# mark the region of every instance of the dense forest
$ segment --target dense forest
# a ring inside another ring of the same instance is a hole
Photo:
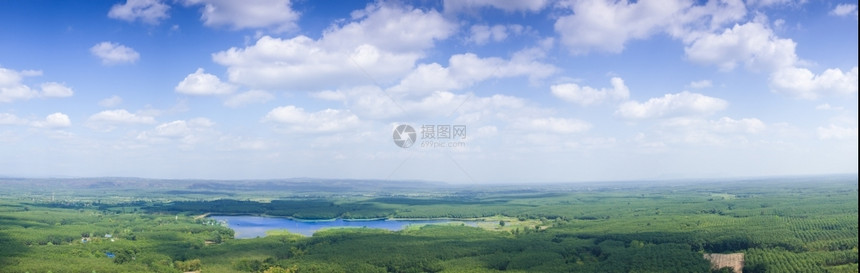
[[[337,191],[330,186],[315,188],[307,184],[295,192],[284,186],[278,192],[267,189],[255,191],[254,184],[241,184],[244,190],[204,187],[201,182],[137,188],[117,182],[109,186],[79,187],[66,180],[63,188],[24,187],[26,180],[2,181],[7,186],[0,190],[0,272],[464,272],[730,272],[729,268],[713,268],[703,253],[744,253],[744,272],[858,272],[858,189],[856,176],[767,179],[738,181],[695,181],[663,183],[600,183],[567,185],[483,187],[442,187],[433,191],[424,186],[411,193],[407,186],[395,190]],[[262,215],[308,219],[353,218],[452,218],[482,221],[477,227],[454,224],[412,226],[400,231],[360,228],[328,229],[307,237],[283,231],[255,239],[233,239],[234,231],[203,215]],[[265,187],[280,187],[276,182],[266,181]]]

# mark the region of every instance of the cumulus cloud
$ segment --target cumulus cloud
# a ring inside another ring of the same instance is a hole
[[[304,36],[286,40],[265,36],[258,40],[255,45],[240,49],[235,48],[217,53],[213,57],[215,62],[228,67],[228,76],[230,81],[243,84],[254,88],[269,89],[280,88],[288,90],[309,90],[335,87],[371,81],[374,79],[389,80],[396,78],[410,69],[418,57],[413,54],[396,54],[382,51],[371,45],[362,45],[351,51],[331,50],[320,48],[316,42]],[[376,78],[367,79],[369,74]]]
[[[481,58],[472,53],[452,55],[449,59],[449,67],[442,67],[439,63],[421,64],[409,74],[404,77],[399,83],[388,90],[395,94],[425,95],[437,91],[444,91],[461,89],[491,78],[500,78],[522,76],[527,76],[533,81],[543,79],[557,72],[557,68],[553,65],[542,63],[533,56],[525,53],[530,50],[525,50],[513,55],[510,60],[495,57]]]
[[[109,18],[117,19],[132,22],[139,20],[145,23],[154,25],[159,23],[160,21],[169,17],[168,13],[170,6],[161,2],[160,0],[128,0],[123,4],[116,4],[112,6],[108,13]]]
[[[41,92],[22,83],[23,77],[38,76],[42,75],[41,71],[26,70],[22,71],[17,71],[10,69],[0,67],[0,102],[4,102],[8,103],[18,100],[27,100],[38,97],[48,98],[57,97],[68,97],[73,95],[73,90],[63,84],[54,82],[47,82],[40,85]]]
[[[372,82],[385,83],[399,78],[410,71],[425,49],[432,47],[434,41],[447,38],[455,31],[456,25],[447,21],[437,12],[383,4],[371,4],[365,9],[353,13],[353,19],[341,26],[335,25],[326,30],[318,41],[302,35],[288,39],[275,38],[268,36],[261,37],[255,44],[244,48],[233,48],[213,54],[213,61],[227,67],[229,82],[240,83],[256,89],[319,90]]]
[[[783,39],[776,36],[771,29],[761,23],[755,22],[749,22],[742,25],[737,25],[718,34],[708,34],[697,39],[685,48],[685,52],[690,61],[706,64],[714,64],[726,71],[734,69],[739,64],[744,64],[748,69],[767,72],[794,65],[798,60],[795,51],[796,43],[790,39]]]
[[[244,1],[222,0],[186,0],[182,2],[187,6],[193,6],[202,5],[201,12],[202,14],[201,19],[204,23],[204,25],[212,27],[225,26],[235,29],[251,29],[270,28],[278,32],[287,31],[297,28],[296,23],[300,16],[299,12],[293,10],[291,0],[258,0]]]
[[[42,90],[41,95],[45,97],[71,97],[74,93],[72,89],[62,84],[54,82],[48,82],[40,85]]]
[[[633,119],[641,119],[691,115],[708,115],[726,108],[729,103],[724,100],[707,96],[701,94],[684,91],[683,92],[674,94],[667,94],[662,97],[652,98],[645,102],[641,103],[634,101],[622,103],[617,110],[615,114],[624,118]]]
[[[43,121],[36,121],[32,123],[32,126],[37,127],[54,129],[58,128],[62,128],[71,126],[71,121],[68,115],[59,112],[48,115]]]
[[[647,0],[630,3],[625,1],[586,0],[571,2],[573,14],[560,17],[555,24],[555,29],[561,36],[561,42],[568,47],[574,53],[585,53],[592,49],[615,53],[621,52],[626,42],[631,39],[643,39],[659,31],[661,27],[668,25],[672,16],[682,11],[684,7],[682,1],[653,1]]]
[[[17,100],[27,100],[37,96],[38,92],[25,85],[21,81],[23,76],[20,72],[6,68],[0,67],[0,102],[11,102]]]
[[[738,64],[742,64],[749,70],[770,73],[770,83],[771,91],[802,99],[816,99],[824,95],[843,95],[857,93],[858,87],[858,79],[857,66],[846,72],[838,68],[827,69],[820,74],[816,74],[802,66],[804,62],[800,60],[796,54],[796,43],[792,40],[777,37],[772,30],[758,20],[729,28],[718,34],[708,34],[700,36],[689,44],[685,49],[686,56],[694,62],[717,65],[720,69],[725,71],[734,69]]]
[[[323,36],[319,43],[329,48],[339,48],[352,50],[361,45],[370,44],[382,50],[400,53],[405,52],[416,52],[433,47],[435,41],[445,39],[458,30],[456,23],[448,21],[440,14],[434,10],[423,10],[406,6],[381,3],[368,4],[366,9],[355,11],[351,14],[352,20],[340,26],[334,26],[324,31]]]
[[[845,3],[847,4],[840,4],[835,7],[830,13],[830,14],[838,16],[848,16],[853,15],[856,19],[858,15],[858,8],[856,4],[849,4]]]
[[[140,58],[140,54],[132,48],[116,43],[106,41],[97,44],[90,48],[90,53],[101,59],[103,65],[111,65],[127,63],[134,63]]]
[[[747,1],[750,6],[759,7],[766,7],[783,5],[784,6],[793,6],[802,4],[807,2],[807,0],[751,0]]]
[[[181,148],[188,148],[209,136],[214,132],[210,129],[216,124],[207,118],[194,118],[187,120],[177,120],[157,125],[154,129],[142,132],[137,135],[136,139],[142,141],[154,143],[173,141],[177,141],[182,144]]]
[[[189,95],[223,95],[232,93],[236,87],[228,83],[221,82],[221,81],[216,75],[205,73],[202,68],[198,68],[195,72],[185,77],[182,81],[178,83],[175,89],[176,92]]]
[[[444,0],[443,5],[446,12],[456,12],[465,11],[488,7],[499,9],[507,12],[524,11],[533,12],[537,12],[543,9],[549,5],[550,1],[546,0],[521,0],[509,1],[505,0],[501,1],[491,0]]]
[[[486,97],[477,96],[471,93],[457,94],[446,91],[436,91],[421,97],[405,97],[395,100],[388,96],[377,86],[363,86],[335,91],[325,91],[312,94],[313,97],[330,100],[341,101],[353,111],[362,118],[387,119],[402,117],[446,117],[454,113],[472,113],[470,121],[478,120],[482,116],[512,112],[511,110],[524,108],[526,102],[520,98],[498,94]],[[465,117],[471,114],[464,114]]]
[[[621,52],[628,41],[647,38],[658,33],[666,33],[676,38],[687,39],[699,32],[712,30],[726,23],[742,19],[746,14],[745,4],[739,0],[711,0],[702,5],[694,5],[695,1],[673,0],[610,1],[602,0],[584,0],[561,3],[563,7],[570,9],[571,14],[559,17],[553,26],[561,38],[561,42],[574,54],[582,54],[594,51],[617,53]]]
[[[111,97],[100,100],[98,104],[103,107],[110,108],[115,107],[121,104],[123,100],[122,99],[122,98],[116,95],[111,96]]]
[[[817,132],[819,139],[826,140],[831,140],[829,139],[838,140],[850,140],[852,139],[856,141],[858,138],[858,128],[851,128],[843,127],[831,124],[826,127],[818,127]]]
[[[625,100],[629,98],[629,90],[620,77],[613,77],[610,81],[612,85],[611,89],[606,88],[598,89],[587,86],[582,86],[572,83],[555,85],[551,86],[551,91],[554,96],[566,101],[583,105],[598,104],[608,99],[617,100]]]
[[[718,34],[708,34],[697,39],[684,49],[689,59],[695,62],[707,64],[715,64],[725,71],[732,70],[740,63],[744,64],[748,69],[756,71],[772,71],[791,66],[799,61],[795,52],[796,43],[790,39],[783,39],[776,36],[771,29],[761,23],[755,22],[749,22],[742,25],[737,25]]]
[[[244,92],[234,95],[230,97],[224,101],[224,105],[233,108],[244,106],[249,104],[260,103],[264,103],[273,99],[275,99],[273,95],[265,91],[259,90],[253,90]]]
[[[307,112],[302,108],[296,107],[291,105],[289,106],[277,107],[270,111],[263,119],[265,121],[286,125],[290,131],[306,133],[334,132],[356,127],[359,122],[359,118],[347,110],[326,109],[316,112]]]
[[[486,25],[473,25],[470,29],[470,35],[466,41],[481,45],[485,44],[490,41],[499,42],[503,41],[510,35],[518,35],[522,33],[525,27],[516,24],[506,25],[497,25],[492,26]]]
[[[855,67],[850,70],[844,72],[840,69],[828,69],[817,75],[805,68],[790,67],[781,69],[771,75],[771,86],[773,91],[794,97],[804,99],[816,99],[823,95],[846,95],[858,93],[858,67]]]
[[[150,116],[135,114],[131,113],[124,109],[118,109],[114,110],[105,110],[90,116],[87,121],[87,126],[91,128],[99,130],[110,131],[114,129],[119,125],[146,124],[150,124],[155,123],[155,119]]]

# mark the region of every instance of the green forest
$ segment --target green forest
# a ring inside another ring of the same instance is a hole
[[[828,176],[738,180],[669,181],[486,186],[426,185],[387,187],[384,181],[373,187],[359,187],[373,181],[305,182],[243,181],[232,184],[228,181],[168,181],[101,179],[54,180],[0,179],[0,272],[512,272],[732,272],[730,268],[716,268],[702,256],[706,253],[744,253],[743,272],[858,272],[858,185],[856,176]],[[283,231],[252,239],[234,239],[233,231],[205,215],[261,215],[302,219],[376,219],[380,218],[463,219],[478,221],[477,227],[457,224],[411,226],[399,231],[364,228],[326,229],[308,237]]]

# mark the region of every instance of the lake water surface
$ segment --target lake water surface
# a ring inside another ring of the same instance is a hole
[[[285,218],[254,216],[210,216],[209,218],[219,221],[226,221],[229,227],[235,231],[235,238],[240,239],[245,238],[266,237],[265,232],[269,230],[288,230],[289,232],[301,234],[305,236],[312,236],[314,232],[324,228],[361,227],[385,229],[394,231],[401,230],[409,225],[451,223],[453,222],[462,223],[472,226],[476,226],[476,222],[472,221],[432,220],[348,220],[340,219],[315,221],[299,220]]]

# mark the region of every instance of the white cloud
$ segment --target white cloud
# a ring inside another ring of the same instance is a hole
[[[23,84],[21,82],[23,76],[21,72],[1,67],[0,68],[0,102],[11,102],[17,100],[26,100],[38,96],[38,92]]]
[[[856,66],[849,71],[844,72],[840,69],[828,69],[817,76],[807,69],[803,68],[791,67],[780,69],[771,75],[771,85],[772,91],[803,99],[815,99],[823,95],[848,95],[858,93],[858,68]]]
[[[818,127],[817,132],[820,139],[825,140],[831,139],[840,140],[846,139],[849,140],[858,140],[858,128],[848,128],[831,124],[826,127]]]
[[[771,29],[759,22],[749,22],[742,25],[737,25],[718,34],[707,34],[697,39],[685,48],[686,55],[692,61],[705,64],[715,64],[725,71],[732,70],[740,63],[744,64],[750,70],[768,72],[794,65],[798,60],[795,51],[796,43],[790,39],[783,39],[776,36]]]
[[[285,39],[263,36],[253,45],[242,48],[233,48],[213,54],[213,60],[217,63],[228,67],[229,82],[240,83],[256,89],[317,90],[335,88],[352,85],[372,83],[385,84],[401,77],[410,71],[425,49],[432,47],[434,41],[447,38],[455,31],[456,25],[448,22],[437,12],[380,4],[371,4],[365,9],[353,13],[353,19],[342,26],[333,26],[326,30],[318,41],[301,35],[290,39]]]
[[[491,7],[509,12],[522,11],[537,12],[543,9],[549,5],[550,1],[546,0],[504,0],[500,1],[494,0],[444,0],[443,5],[446,12],[454,12],[472,10],[487,7]]]
[[[18,85],[8,86],[4,86],[0,87],[0,102],[11,102],[17,100],[27,100],[34,97],[39,94],[25,85],[20,84]]]
[[[154,118],[150,116],[144,116],[133,114],[124,109],[118,109],[116,110],[110,110],[102,111],[96,114],[92,115],[89,119],[91,121],[101,121],[114,123],[137,124],[146,124],[155,122]]]
[[[447,119],[451,114],[460,113],[458,120],[465,122],[476,122],[487,116],[496,115],[510,115],[523,117],[526,113],[521,112],[512,112],[512,110],[521,110],[525,108],[526,101],[520,98],[498,94],[486,97],[479,97],[472,93],[458,94],[446,91],[437,91],[422,97],[406,97],[394,99],[388,96],[379,88],[375,86],[363,86],[344,90],[319,92],[311,96],[318,98],[344,102],[345,106],[361,118],[386,119],[409,117],[443,117]],[[529,116],[541,111],[539,110],[530,110]]]
[[[734,119],[726,116],[716,120],[710,120],[700,117],[685,116],[670,118],[661,121],[659,129],[655,131],[655,135],[660,143],[685,143],[699,145],[703,144],[710,145],[742,145],[750,142],[751,137],[762,135],[768,128],[767,124],[756,118],[748,118]]]
[[[345,130],[357,126],[359,122],[359,118],[347,110],[327,109],[310,113],[301,108],[290,105],[276,108],[272,110],[264,117],[264,121],[274,122],[286,125],[289,130],[297,132],[332,132]]]
[[[712,87],[713,86],[711,81],[709,80],[702,80],[698,81],[695,81],[691,82],[688,86],[692,88],[699,89]]]
[[[21,125],[26,123],[26,120],[20,118],[13,114],[7,113],[0,113],[0,125]]]
[[[612,85],[611,89],[604,88],[602,89],[597,89],[587,86],[580,86],[573,83],[554,85],[550,88],[553,95],[563,100],[583,105],[598,104],[608,99],[617,100],[625,100],[629,98],[629,90],[620,77],[613,77],[610,81]]]
[[[434,41],[446,39],[458,29],[456,24],[448,21],[440,14],[434,10],[423,10],[406,6],[401,6],[393,4],[376,3],[368,5],[364,10],[353,11],[352,16],[352,21],[340,26],[334,26],[324,31],[323,36],[319,43],[328,48],[336,48],[352,50],[362,45],[369,44],[382,50],[400,53],[407,52],[416,52],[433,47]]]
[[[105,41],[97,44],[90,48],[90,52],[95,56],[101,59],[103,65],[112,65],[126,63],[134,63],[140,58],[140,54],[133,49],[117,43]]]
[[[171,7],[158,0],[127,0],[125,4],[116,4],[112,6],[108,13],[109,18],[117,19],[131,22],[138,20],[150,24],[158,24],[160,21],[169,17],[168,12]]]
[[[734,69],[738,64],[744,64],[747,69],[754,71],[761,71],[770,73],[770,83],[771,91],[802,99],[815,99],[824,95],[844,95],[857,93],[858,87],[858,79],[857,66],[845,72],[838,68],[828,69],[817,75],[808,69],[801,67],[805,62],[800,60],[795,52],[796,44],[793,40],[780,38],[775,35],[772,30],[762,23],[762,18],[757,18],[753,22],[737,25],[718,34],[709,34],[703,35],[694,40],[685,50],[688,57],[691,61],[707,64],[715,64],[725,71]]]
[[[207,118],[195,118],[188,120],[177,120],[157,125],[153,130],[145,131],[138,134],[135,139],[148,142],[155,142],[178,141],[183,145],[179,146],[186,149],[212,135],[214,131],[210,129],[216,124]]]
[[[750,6],[761,7],[766,7],[780,5],[788,6],[799,5],[804,3],[808,0],[749,0],[748,3]]]
[[[185,136],[191,132],[186,121],[182,120],[178,120],[170,122],[161,124],[155,127],[153,134],[154,136],[172,138]]]
[[[491,40],[494,42],[500,42],[505,40],[510,35],[518,35],[522,33],[525,27],[516,24],[508,25],[498,25],[498,24],[491,27],[488,25],[473,25],[470,29],[470,35],[467,39],[467,41],[480,45],[485,44]]]
[[[620,53],[629,40],[644,39],[658,33],[666,33],[677,38],[688,39],[696,33],[714,29],[726,23],[742,19],[747,12],[743,2],[739,0],[712,0],[702,5],[696,6],[694,1],[672,0],[611,1],[603,0],[563,1],[561,6],[570,9],[571,14],[559,17],[554,26],[556,32],[560,33],[561,41],[573,54],[583,54],[593,50],[614,53]]]
[[[643,39],[659,31],[661,27],[668,25],[672,16],[680,12],[684,7],[681,1],[657,1],[645,0],[632,3],[625,1],[585,0],[570,3],[573,14],[560,17],[555,24],[555,30],[560,34],[562,44],[566,45],[574,53],[586,53],[593,49],[615,53],[621,52],[626,42],[631,39]]]
[[[122,98],[116,95],[104,99],[100,101],[99,102],[98,104],[103,107],[110,108],[115,107],[121,104],[123,100],[122,99]]]
[[[20,84],[22,77],[21,73],[17,71],[5,68],[0,67],[0,86],[11,86],[15,85]]]
[[[41,88],[42,90],[41,95],[45,97],[69,97],[74,94],[73,89],[69,88],[62,84],[54,82],[49,82],[41,84]]]
[[[145,124],[150,124],[155,123],[154,117],[142,115],[133,114],[124,109],[117,109],[115,110],[105,110],[90,116],[87,121],[87,126],[94,129],[109,131],[114,129],[118,125]]]
[[[36,76],[41,76],[41,71],[30,70],[17,71],[0,67],[0,102],[12,102],[16,100],[27,100],[38,97],[48,98],[53,97],[68,97],[73,95],[73,90],[60,83],[52,82],[41,83],[41,92],[22,83],[23,77]]]
[[[728,117],[724,117],[720,119],[715,121],[710,121],[711,128],[716,132],[727,133],[748,133],[753,134],[761,132],[766,129],[766,125],[760,120],[756,118],[751,118],[733,119]]]
[[[49,128],[53,129],[67,127],[71,126],[71,122],[69,117],[65,114],[59,112],[48,115],[43,121],[36,121],[31,124],[35,127]]]
[[[395,94],[426,95],[436,91],[444,91],[462,89],[491,78],[500,78],[522,76],[528,76],[531,82],[543,79],[557,72],[557,68],[553,65],[542,63],[534,57],[529,49],[515,53],[509,61],[495,57],[481,58],[472,53],[452,55],[449,59],[449,67],[442,67],[439,63],[422,64],[402,79],[399,83],[388,90]]]
[[[224,104],[229,107],[235,108],[243,106],[250,104],[259,103],[264,103],[273,99],[275,99],[273,95],[265,91],[259,90],[250,90],[252,91],[243,92],[232,96],[225,100]]]
[[[643,103],[632,101],[626,102],[621,104],[616,112],[616,114],[622,117],[632,119],[640,119],[692,115],[707,115],[725,109],[728,104],[725,100],[707,96],[701,94],[684,91],[683,92],[674,94],[667,94],[662,97],[656,98],[652,98]]]
[[[835,7],[830,13],[830,14],[838,16],[847,16],[852,15],[856,18],[858,15],[858,8],[856,4],[849,4],[845,3],[847,4],[840,4]]]
[[[228,83],[221,82],[217,76],[211,74],[205,73],[202,68],[198,68],[195,72],[187,76],[175,87],[175,91],[183,94],[194,95],[223,95],[232,93],[236,87]]]
[[[588,123],[579,119],[567,118],[546,117],[542,118],[519,119],[513,122],[512,126],[519,129],[530,130],[530,133],[537,133],[544,132],[566,134],[583,132],[589,130],[592,126]]]
[[[381,51],[377,47],[366,44],[349,51],[341,50],[330,50],[320,47],[318,43],[304,36],[286,40],[264,36],[255,45],[240,49],[234,48],[214,54],[213,58],[215,62],[228,67],[228,75],[231,82],[240,83],[254,88],[269,89],[310,90],[336,87],[353,84],[371,82],[375,80],[389,81],[400,76],[410,69],[418,58],[417,54],[397,54]],[[370,74],[374,78],[367,78]]]
[[[300,16],[298,12],[292,9],[292,4],[290,0],[254,0],[244,1],[222,0],[184,0],[185,6],[202,5],[201,12],[202,14],[201,19],[206,26],[214,27],[219,26],[226,26],[236,29],[250,29],[270,28],[277,32],[288,31],[297,28],[296,23]]]

